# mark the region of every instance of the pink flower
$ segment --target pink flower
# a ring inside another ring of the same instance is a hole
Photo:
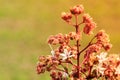
[[[54,36],[53,35],[48,38],[48,43],[51,44],[55,45],[58,44],[63,44],[65,39],[64,40],[64,35],[60,33]]]
[[[38,63],[37,65],[37,69],[36,69],[38,74],[43,73],[44,73],[46,68],[44,66],[45,64],[44,63],[42,64]]]
[[[48,43],[51,44],[55,45],[59,43],[58,39],[55,38],[55,36],[51,35],[48,40]]]
[[[74,15],[78,15],[84,12],[84,8],[83,5],[76,5],[78,6],[74,6],[74,7],[70,9],[70,12]]]
[[[81,38],[82,34],[80,33],[83,32],[88,35],[93,34],[93,30],[96,28],[96,24],[93,20],[91,16],[88,15],[90,14],[83,14],[82,21],[83,22],[79,22],[79,15],[83,13],[84,13],[84,8],[82,5],[79,5],[75,6],[70,9],[70,13],[65,13],[64,11],[61,15],[61,18],[69,24],[73,26],[75,28],[75,32],[71,32],[67,34],[58,33],[60,34],[50,36],[48,40],[48,43],[51,49],[51,55],[45,56],[40,56],[39,59],[37,66],[37,72],[38,74],[43,73],[46,71],[50,72],[51,79],[54,80],[69,80],[67,79],[76,80],[81,80],[96,79],[94,80],[101,79],[113,80],[120,79],[120,58],[117,56],[119,55],[109,56],[107,58],[107,53],[105,52],[100,53],[100,51],[102,48],[106,51],[107,51],[113,46],[108,42],[110,42],[109,37],[105,32],[104,30],[100,30],[88,43],[85,47],[81,45],[85,43],[82,43]],[[76,17],[74,18],[75,22],[72,21],[72,16]],[[81,55],[84,56],[83,61]],[[82,29],[82,24],[84,24],[84,26]],[[95,55],[99,53],[101,54],[97,55]],[[54,49],[52,48],[53,46],[54,48]]]
[[[104,46],[104,48],[107,52],[108,51],[112,48],[112,44],[108,43],[107,42]]]
[[[109,36],[106,34],[104,30],[100,30],[97,34],[96,36],[98,41],[103,43],[107,43],[111,40],[109,40]]]
[[[88,14],[84,14],[83,17],[83,23],[88,23],[93,22],[93,21],[90,15]]]
[[[69,13],[62,12],[61,17],[61,18],[67,22],[69,22],[71,20],[72,16],[72,15],[73,14]]]
[[[91,45],[86,51],[87,54],[90,54],[96,52],[94,53],[98,53],[102,47],[102,45],[100,44],[96,44],[98,43]]]
[[[52,80],[56,80],[55,79],[57,75],[57,72],[55,71],[51,71],[50,76],[54,79]]]
[[[84,33],[89,35],[94,33],[92,32],[96,26],[97,25],[93,22],[90,23],[86,23],[84,28],[83,31]]]
[[[83,30],[84,33],[89,35],[93,33],[92,30],[93,32],[94,28],[96,28],[96,23],[94,23],[92,19],[89,15],[90,14],[84,14],[83,17],[83,23],[85,23],[85,26]]]
[[[109,37],[105,32],[104,30],[100,30],[97,34],[96,36],[97,40],[97,44],[98,43],[102,44],[103,48],[107,51],[111,49],[112,45],[112,44],[109,43],[110,41]]]
[[[80,39],[81,38],[81,34],[79,33],[71,32],[68,34],[71,40],[75,39],[76,41]]]

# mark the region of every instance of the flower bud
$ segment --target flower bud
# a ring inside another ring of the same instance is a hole
[[[52,78],[56,78],[57,74],[57,72],[55,71],[51,71],[50,75]]]
[[[83,17],[83,23],[88,23],[92,22],[92,19],[89,14],[84,14]]]
[[[97,34],[96,37],[98,42],[101,42],[103,44],[109,43],[110,42],[109,37],[105,32],[104,30],[100,30]]]
[[[36,70],[38,74],[46,72],[45,71],[45,69],[44,64],[39,64],[38,63],[37,68]]]
[[[73,14],[69,13],[62,12],[61,17],[61,18],[67,22],[69,22],[71,20],[72,16],[72,15]]]
[[[104,49],[107,51],[111,49],[112,45],[113,44],[108,43],[106,45],[105,43]]]
[[[74,32],[70,32],[69,35],[71,40],[75,39],[76,41],[80,39],[81,38],[81,34],[79,32],[78,34]]]
[[[63,74],[61,74],[63,73],[59,71],[58,73],[58,77],[60,77],[61,78]]]
[[[92,32],[93,30],[96,26],[97,25],[93,22],[91,23],[86,23],[84,28],[83,31],[84,33],[89,35],[94,33]]]
[[[74,6],[74,7],[70,9],[70,12],[74,15],[78,15],[84,12],[84,8],[83,5],[76,5],[78,6]]]

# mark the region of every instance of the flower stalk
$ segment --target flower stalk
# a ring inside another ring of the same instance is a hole
[[[80,59],[79,47],[80,47],[79,40],[79,38],[76,42],[77,46],[77,71],[78,79],[80,77],[79,73],[80,74],[79,70],[80,72],[80,66],[79,65],[80,61],[79,57]],[[79,28],[78,21],[78,17],[79,16],[75,15],[76,25],[75,26],[76,30],[76,34],[79,34],[80,33]]]
[[[71,8],[70,7],[70,12],[63,12],[61,18],[67,23],[71,25],[75,28],[75,32],[71,32],[67,34],[64,34],[60,33],[56,35],[51,35],[48,39],[48,43],[50,47],[51,51],[51,55],[45,56],[40,56],[39,59],[37,66],[37,73],[40,74],[46,72],[50,72],[51,80],[69,80],[67,79],[74,80],[92,80],[90,79],[98,80],[102,79],[107,80],[116,80],[120,79],[120,57],[117,55],[111,55],[107,57],[107,53],[110,49],[112,46],[110,43],[109,37],[104,30],[101,30],[96,34],[95,35],[83,49],[79,48],[83,45],[81,43],[82,34],[91,35],[93,34],[93,30],[96,28],[96,24],[90,16],[84,12],[84,8],[83,5],[78,5]],[[80,64],[81,57],[79,56],[82,54],[85,56]],[[79,21],[79,15],[82,15],[82,21]],[[75,18],[75,22],[72,21],[73,15]],[[76,42],[74,44],[70,44],[71,42],[72,41]],[[100,51],[104,49],[104,53]],[[83,28],[81,25],[81,24],[85,26]],[[54,49],[52,48],[54,45]]]

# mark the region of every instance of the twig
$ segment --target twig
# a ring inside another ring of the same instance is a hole
[[[84,51],[90,46],[94,43],[91,42],[95,39],[96,36],[94,36],[90,41],[86,47],[79,52],[80,55],[83,51]]]

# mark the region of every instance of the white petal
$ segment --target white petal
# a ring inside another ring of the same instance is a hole
[[[76,55],[71,55],[68,57],[74,57]]]
[[[68,54],[68,50],[66,49],[64,49],[64,53],[67,54]]]
[[[68,57],[63,57],[62,60],[66,60],[67,58]]]
[[[69,76],[68,75],[65,71],[63,74],[63,78],[64,76],[65,78]]]
[[[51,53],[53,57],[55,54],[55,53],[52,49]]]
[[[116,69],[115,75],[116,74],[120,74],[120,64]]]
[[[63,54],[60,54],[60,56],[65,57],[67,55]]]
[[[99,53],[101,54],[96,56],[99,58],[99,63],[103,63],[103,60],[104,62],[107,58],[106,59],[107,53],[105,52],[101,52],[103,53]]]

